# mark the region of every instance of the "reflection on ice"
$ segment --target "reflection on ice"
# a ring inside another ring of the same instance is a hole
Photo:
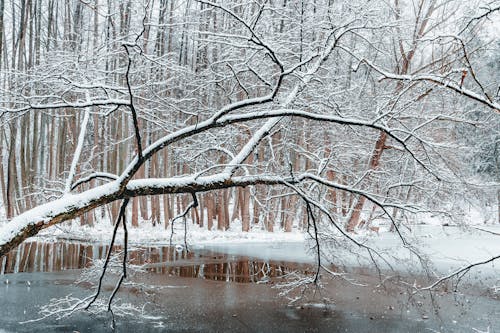
[[[174,247],[165,246],[159,247],[138,247],[129,250],[128,260],[130,264],[152,273],[183,277],[198,278],[221,281],[232,281],[246,283],[269,283],[273,277],[282,276],[293,270],[298,270],[306,274],[313,270],[300,264],[251,259],[247,257],[240,257],[236,259],[230,255],[222,255],[206,249],[198,249],[193,252],[186,252],[182,244]],[[32,272],[56,272],[71,269],[79,269],[91,267],[92,263],[104,259],[108,250],[108,245],[96,244],[60,242],[28,242],[22,244],[2,259],[1,266],[2,274],[9,273]],[[239,254],[246,249],[240,245],[234,250]],[[113,249],[116,254],[121,251],[121,246],[117,246]],[[279,256],[273,255],[273,259]]]

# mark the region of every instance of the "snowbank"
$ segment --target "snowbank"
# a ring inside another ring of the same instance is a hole
[[[279,229],[272,233],[262,230],[260,226],[255,226],[248,232],[241,231],[241,223],[237,221],[232,221],[230,229],[224,231],[215,229],[209,230],[205,227],[200,227],[189,222],[186,225],[186,240],[189,245],[210,245],[234,243],[269,242],[295,242],[304,243],[306,238],[305,234],[299,231],[285,232]],[[111,239],[112,231],[111,223],[107,219],[97,223],[92,227],[86,226],[80,226],[78,222],[73,221],[62,225],[57,225],[52,228],[41,231],[37,237],[44,239],[65,239],[98,242],[107,242]],[[172,244],[180,244],[184,243],[184,223],[180,221],[174,223],[173,236],[171,225],[166,230],[162,224],[154,227],[148,222],[142,223],[139,228],[128,228],[128,237],[130,244],[141,245],[168,245],[172,235]],[[119,230],[117,239],[120,240],[123,234],[123,230]]]

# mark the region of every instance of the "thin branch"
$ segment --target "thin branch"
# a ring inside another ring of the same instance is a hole
[[[483,20],[481,19],[486,18],[493,13],[497,11],[500,11],[500,4],[499,6],[493,7],[488,6],[488,7],[484,8],[487,10],[484,13],[478,16],[472,18],[467,24],[460,32],[460,34],[461,34],[467,30],[468,28],[473,22]]]
[[[418,289],[419,290],[431,290],[433,289],[440,284],[448,280],[465,272],[467,272],[471,269],[475,267],[487,264],[499,259],[500,259],[500,255],[499,255],[492,257],[483,261],[476,262],[462,267],[449,274],[442,277],[430,285],[426,287]]]
[[[314,284],[318,282],[320,270],[322,266],[321,261],[321,255],[317,224],[315,216],[312,210],[311,205],[309,201],[305,200],[308,219],[310,221],[312,221],[313,228],[314,232],[314,236],[316,253],[317,267],[314,280]]]
[[[0,108],[0,112],[3,114],[8,113],[20,113],[29,111],[34,110],[44,110],[65,109],[70,108],[75,109],[79,109],[91,107],[108,106],[112,106],[116,107],[123,106],[129,106],[130,102],[125,100],[117,99],[100,99],[98,100],[94,100],[82,102],[70,102],[46,104],[35,104],[27,103],[28,105],[24,107],[16,108]]]
[[[94,179],[102,179],[117,180],[119,176],[109,173],[101,172],[97,172],[85,177],[80,179],[71,186],[71,190],[73,190],[79,186],[88,182],[89,182]]]
[[[174,231],[174,225],[175,221],[182,218],[184,222],[184,245],[187,251],[187,234],[186,215],[191,211],[189,210],[194,209],[199,206],[195,191],[191,193],[193,201],[187,206],[183,212],[172,219],[171,224],[171,233],[169,243],[172,247],[172,243]]]
[[[123,281],[123,280],[127,278],[127,271],[128,249],[128,231],[126,221],[126,215],[125,212],[122,218],[122,224],[124,232],[123,241],[124,247],[122,265],[122,273],[119,280],[114,289],[109,299],[108,304],[108,311],[111,311],[111,304]],[[127,203],[124,202],[125,207],[130,199],[126,199]]]
[[[363,63],[364,63],[382,75],[380,80],[387,79],[408,82],[416,82],[420,81],[425,82],[430,82],[444,87],[454,91],[475,101],[487,106],[495,111],[500,113],[500,104],[489,100],[489,97],[484,97],[471,90],[465,88],[447,78],[436,75],[430,74],[404,75],[395,74],[387,71],[375,65],[370,61],[366,59],[358,59]],[[342,48],[346,51],[348,49]]]
[[[495,235],[500,236],[500,233],[488,230],[478,227],[473,226],[473,230],[474,229],[488,233]]]
[[[142,147],[140,131],[139,127],[137,114],[133,100],[133,95],[131,86],[130,81],[130,70],[132,62],[131,56],[128,49],[128,45],[122,45],[125,49],[128,58],[127,67],[125,75],[127,87],[129,95],[130,100],[129,105],[130,110],[132,114],[133,123],[136,141],[137,149],[138,163],[141,163],[143,158],[143,151]]]
[[[117,231],[121,221],[125,218],[126,208],[129,200],[128,198],[123,200],[118,216],[113,229],[112,239],[111,239],[109,247],[103,267],[99,280],[98,285],[96,292],[93,296],[92,300],[89,302],[85,308],[87,309],[95,302],[99,295],[102,288],[102,283],[108,267],[113,249],[114,244],[116,237]]]
[[[260,38],[252,27],[244,20],[238,15],[228,8],[213,2],[201,0],[197,0],[198,2],[206,4],[215,8],[217,8],[225,12],[231,16],[240,23],[249,31],[252,36],[253,37],[249,39],[257,45],[262,47],[267,50],[272,60],[280,67],[280,71],[283,72],[284,68],[282,63],[277,56],[275,51]]]

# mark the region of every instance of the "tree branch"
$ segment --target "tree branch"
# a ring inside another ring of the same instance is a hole
[[[103,268],[99,280],[97,289],[93,297],[87,305],[86,308],[87,309],[95,302],[99,295],[102,287],[102,283],[111,257],[111,253],[113,252],[113,248],[118,228],[121,222],[125,225],[124,219],[125,221],[126,208],[129,200],[128,198],[123,200],[117,219],[114,226],[112,236],[104,263]],[[110,310],[110,306],[111,302],[123,279],[126,274],[126,270],[121,277],[109,301],[108,306],[108,310]],[[126,251],[124,257],[124,262],[126,259]],[[124,267],[126,266],[124,263]]]
[[[94,179],[99,179],[99,178],[103,179],[116,180],[118,179],[118,176],[110,173],[101,172],[97,172],[85,177],[80,179],[71,186],[71,190],[73,190],[79,186],[88,182],[89,182]]]
[[[141,163],[143,156],[141,138],[137,114],[134,103],[132,90],[130,82],[130,70],[132,62],[131,56],[128,49],[128,45],[123,45],[126,52],[128,61],[127,63],[127,67],[125,75],[127,87],[129,95],[130,100],[129,107],[131,111],[132,115],[134,130],[136,141],[137,149],[138,163]]]
[[[420,291],[428,290],[432,290],[437,286],[442,283],[456,276],[458,276],[469,271],[471,269],[475,267],[487,264],[499,259],[500,259],[500,255],[497,255],[483,261],[476,262],[462,267],[449,274],[444,276],[440,278],[429,286],[418,289]]]
[[[489,97],[484,97],[471,90],[465,88],[454,82],[449,79],[436,75],[428,74],[406,75],[401,75],[388,72],[375,65],[371,61],[364,59],[359,60],[383,76],[379,80],[388,79],[409,82],[431,82],[454,91],[475,101],[487,106],[500,114],[500,104],[489,100]]]

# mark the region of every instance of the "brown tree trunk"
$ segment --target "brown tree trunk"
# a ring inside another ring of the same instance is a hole
[[[222,190],[222,196],[223,200],[222,203],[224,219],[223,221],[225,230],[228,230],[230,227],[230,223],[229,204],[229,196],[228,194],[229,190]]]
[[[6,213],[8,219],[12,218],[15,214],[15,204],[16,200],[15,192],[15,188],[17,185],[16,159],[15,149],[15,145],[17,133],[17,126],[10,126],[10,130],[9,151],[7,171],[6,200]]]
[[[137,227],[139,226],[138,215],[138,198],[133,198],[132,201],[132,205],[131,220],[131,224],[133,227]]]
[[[242,231],[247,232],[250,230],[250,209],[249,205],[250,201],[250,191],[248,188],[244,188],[242,189],[241,190],[241,203],[240,207],[242,224]]]
[[[6,203],[7,201],[6,187],[4,169],[4,163],[2,162],[1,161],[3,161],[4,151],[3,146],[4,148],[4,137],[4,133],[0,132],[0,190],[0,196],[2,200],[3,203]]]
[[[375,145],[374,151],[370,160],[369,166],[370,170],[376,170],[380,163],[381,156],[384,149],[387,138],[387,134],[384,132],[382,132],[379,137]],[[349,232],[353,232],[355,228],[360,222],[360,216],[367,197],[360,196],[356,204],[353,209],[352,213],[348,221],[346,229]]]
[[[221,192],[222,191],[218,191],[216,195],[216,207],[217,225],[217,229],[220,230],[224,230],[225,228],[225,220],[223,202],[223,196]]]
[[[153,226],[160,223],[161,218],[160,205],[160,200],[159,196],[153,196],[150,198],[151,204],[151,218]],[[158,167],[159,160],[158,162],[158,157],[157,155],[152,158],[151,163],[151,171],[152,177],[158,176],[158,172],[159,166]]]
[[[232,212],[231,216],[231,220],[233,221],[239,219],[241,220],[240,215],[241,217],[241,206],[242,196],[241,189],[235,189],[234,192],[234,203]]]
[[[215,194],[209,193],[208,192],[205,196],[205,199],[207,211],[207,226],[208,230],[212,230],[213,226],[213,221],[214,215],[213,215],[215,208],[214,209],[213,195]]]
[[[3,61],[3,38],[4,24],[3,20],[4,14],[4,0],[0,0],[0,70],[2,70]]]

